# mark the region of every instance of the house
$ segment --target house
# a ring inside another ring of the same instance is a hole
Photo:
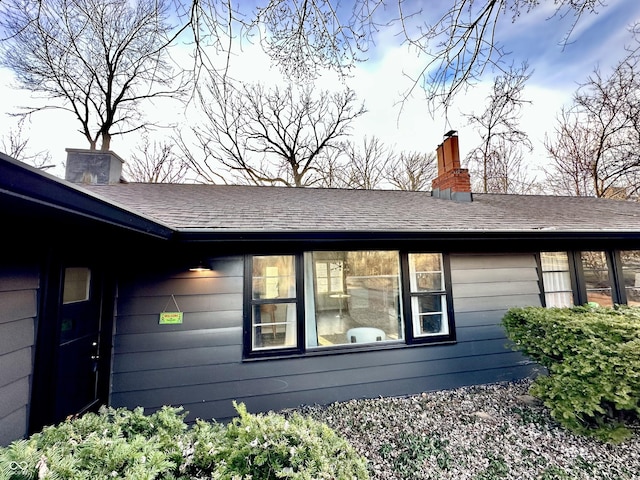
[[[120,182],[122,160],[111,152],[68,151],[67,180],[61,180],[0,154],[0,218],[6,229],[0,259],[0,445],[100,404],[155,409],[166,404],[184,406],[192,418],[227,420],[234,415],[232,400],[244,401],[251,412],[366,397],[393,396],[532,376],[537,366],[510,349],[499,321],[510,306],[636,303],[640,302],[640,204],[609,199],[567,197],[470,194],[468,171],[460,168],[456,135],[448,135],[438,150],[439,174],[431,192],[376,191],[181,184],[137,184]]]

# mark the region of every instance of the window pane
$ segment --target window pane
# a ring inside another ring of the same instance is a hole
[[[294,256],[255,256],[253,259],[253,282],[252,299],[293,298],[296,296],[295,285],[295,277]]]
[[[307,295],[307,315],[316,318],[307,318],[307,345],[311,347],[394,340],[403,338],[403,329],[400,316],[399,267],[399,255],[397,251],[311,252],[311,264],[315,266],[315,274],[313,284],[306,283]],[[326,280],[319,274],[326,271],[329,277],[328,290]],[[319,265],[327,265],[326,269]]]
[[[573,305],[573,295],[569,267],[568,254],[565,252],[540,252],[542,271],[542,275],[543,287],[545,295],[545,302],[547,307],[567,307]]]
[[[595,303],[601,306],[613,306],[612,295],[612,288],[610,283],[608,266],[605,252],[599,251],[587,251],[581,253],[581,259],[584,275],[587,294],[587,301]]]
[[[289,347],[295,347],[297,344],[297,338],[296,303],[280,303],[276,304],[268,303],[262,304],[254,305],[252,310],[252,346],[254,350]]]
[[[446,295],[427,295],[425,296],[413,296],[411,299],[414,333],[415,336],[423,336],[448,334],[448,328],[446,304]]]
[[[65,304],[89,300],[91,272],[89,268],[65,268],[63,294],[63,303]]]
[[[443,273],[442,255],[437,253],[428,254],[424,253],[422,254],[409,254],[410,276],[410,282],[411,292],[419,292],[440,291],[444,290],[444,280]]]
[[[640,306],[640,251],[636,250],[631,251],[621,251],[620,256],[627,300],[628,305],[636,306]]]
[[[541,252],[541,262],[543,271],[569,271],[568,256],[566,252]]]
[[[554,292],[545,294],[546,306],[551,308],[552,307],[562,308],[566,307],[570,307],[574,305],[573,296],[572,292]]]

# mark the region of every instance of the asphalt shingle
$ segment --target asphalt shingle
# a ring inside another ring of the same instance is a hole
[[[408,192],[400,191],[324,189],[187,184],[152,184],[130,183],[85,187],[95,194],[180,231],[293,232],[297,231],[318,232],[350,231],[355,232],[444,232],[539,231],[546,230],[571,232],[590,231],[640,232],[640,204],[636,202],[580,197],[532,196],[491,194],[474,194],[472,202],[458,202],[431,197],[430,192]]]

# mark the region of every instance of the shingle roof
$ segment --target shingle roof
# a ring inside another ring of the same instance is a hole
[[[324,189],[187,184],[148,184],[131,183],[86,187],[92,192],[179,231],[226,232],[451,232],[538,232],[543,231],[576,232],[640,232],[640,204],[635,202],[579,197],[529,196],[492,194],[474,194],[472,202],[457,202],[431,197],[430,192]]]

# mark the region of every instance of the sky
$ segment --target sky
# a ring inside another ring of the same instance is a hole
[[[522,97],[530,101],[522,113],[521,128],[529,134],[535,150],[525,158],[531,175],[541,177],[539,170],[547,161],[543,145],[545,133],[552,133],[554,121],[562,106],[570,103],[573,92],[598,66],[604,74],[624,56],[624,47],[633,43],[628,28],[632,23],[640,21],[640,2],[636,0],[607,0],[607,6],[598,8],[598,14],[585,15],[573,31],[568,44],[562,44],[573,18],[553,16],[553,2],[548,0],[531,12],[523,15],[514,23],[504,18],[497,35],[509,54],[508,60],[517,63],[527,60],[533,72]],[[410,83],[405,74],[411,74],[423,64],[413,51],[398,43],[391,30],[379,36],[370,59],[357,65],[347,83],[364,103],[367,113],[356,121],[352,131],[355,142],[364,136],[377,136],[387,145],[397,151],[417,151],[432,152],[443,139],[443,134],[451,129],[458,130],[462,158],[480,141],[478,135],[463,117],[464,113],[481,112],[492,81],[491,72],[487,72],[486,79],[458,95],[445,120],[441,112],[432,113],[419,91],[400,109],[399,100]],[[34,151],[49,150],[55,167],[47,171],[55,175],[64,176],[63,163],[66,157],[65,148],[88,148],[87,141],[77,131],[76,120],[69,114],[54,109],[34,115],[25,133],[29,138],[29,150]],[[250,81],[257,81],[256,72],[260,72],[259,80],[269,83],[282,83],[281,75],[257,49],[246,44],[233,65],[235,76]],[[14,82],[11,72],[0,68],[0,135],[6,135],[9,129],[16,126],[17,120],[9,115],[30,102],[29,93],[11,87]],[[138,135],[114,136],[111,149],[126,160],[139,140]],[[320,88],[341,88],[341,84],[333,75],[324,75],[317,81]],[[151,105],[149,115],[174,116],[175,111],[162,104]],[[423,15],[429,15],[429,2],[423,1]],[[167,132],[159,131],[153,134],[161,138]]]

